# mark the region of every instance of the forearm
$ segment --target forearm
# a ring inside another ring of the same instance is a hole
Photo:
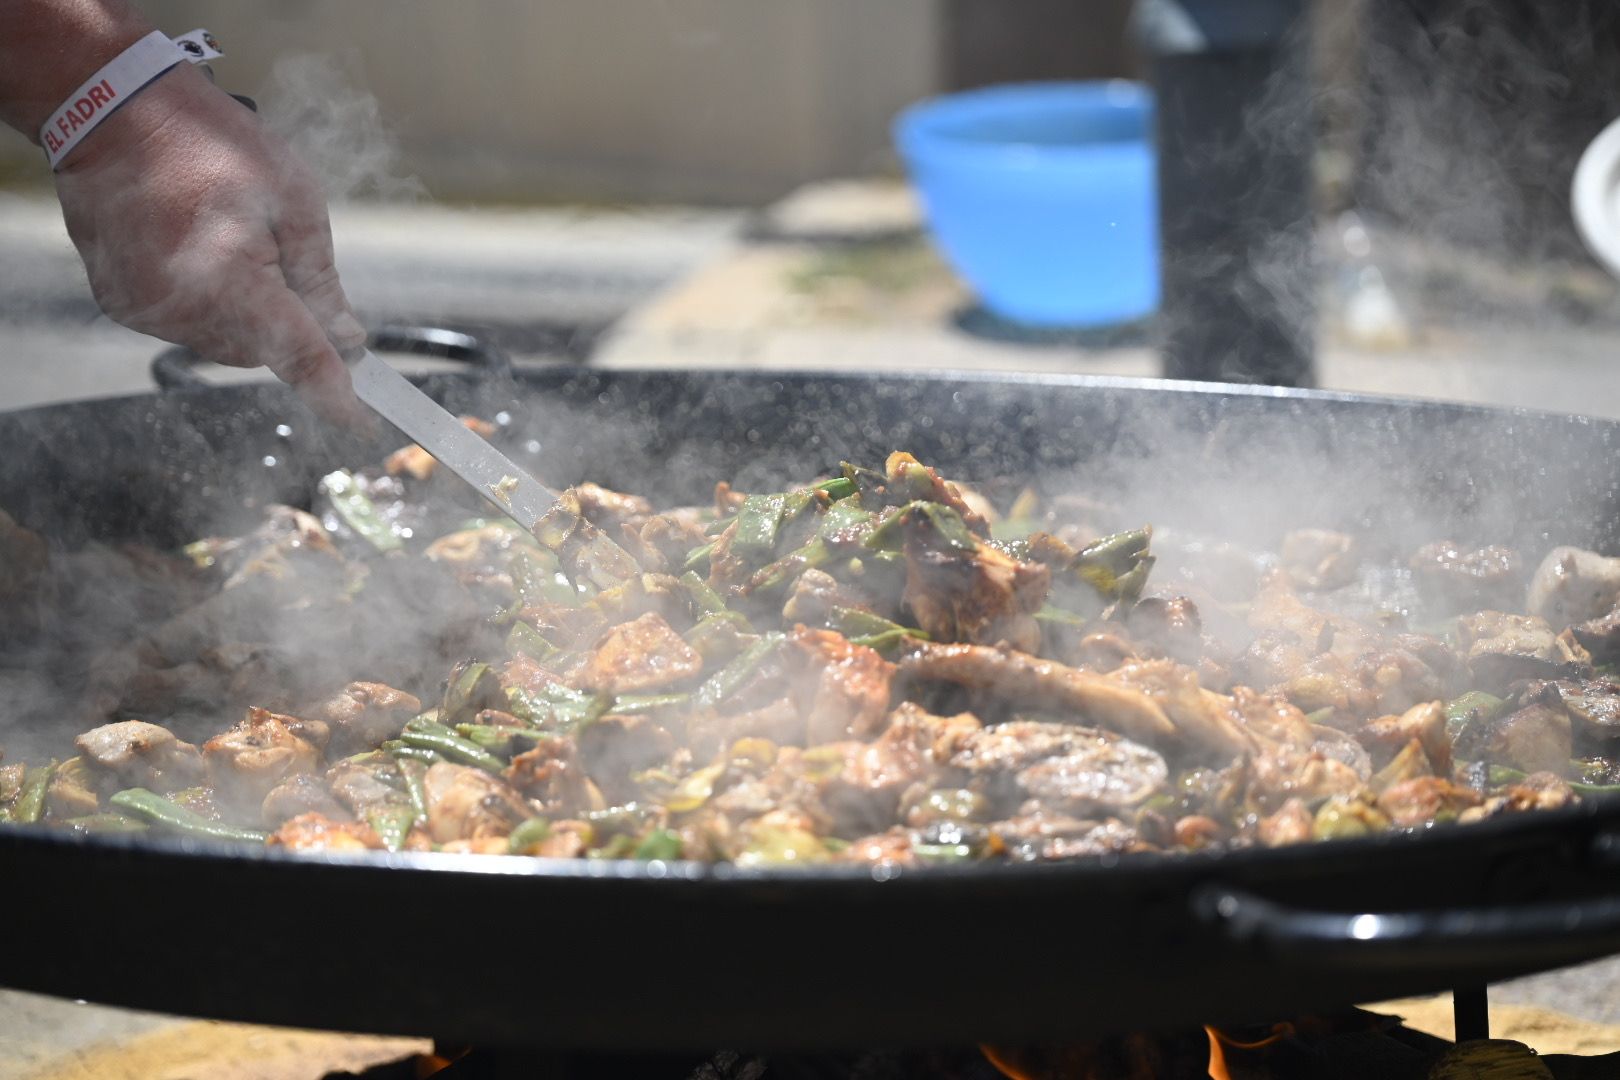
[[[40,128],[53,111],[92,74],[154,28],[124,0],[0,0],[0,120],[37,142]]]

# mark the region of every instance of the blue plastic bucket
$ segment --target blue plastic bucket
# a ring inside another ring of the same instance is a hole
[[[905,109],[894,121],[894,137],[921,199],[930,228],[944,256],[990,311],[1006,319],[1038,327],[1085,327],[1119,323],[1143,317],[1157,308],[1159,288],[1156,185],[1151,91],[1136,82],[1108,81],[1007,85],[930,99]]]

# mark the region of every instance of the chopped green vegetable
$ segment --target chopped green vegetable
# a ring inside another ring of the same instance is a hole
[[[377,508],[370,498],[361,491],[351,472],[339,469],[323,477],[319,485],[327,496],[335,512],[351,530],[381,552],[397,551],[403,547],[403,542]]]
[[[269,838],[266,833],[213,821],[144,788],[131,788],[116,793],[108,799],[109,805],[160,827],[188,835],[247,843],[262,843]]]
[[[27,770],[21,789],[10,809],[9,819],[14,823],[25,824],[38,822],[43,814],[46,794],[57,767],[55,762],[46,765],[31,767]]]
[[[683,844],[679,835],[671,830],[663,829],[654,829],[635,848],[632,857],[641,860],[655,860],[668,861],[681,859],[683,851]]]
[[[515,827],[508,837],[508,850],[512,855],[534,854],[534,849],[550,835],[550,822],[544,818],[536,817],[525,820]]]
[[[525,656],[538,661],[543,661],[556,654],[559,650],[549,642],[531,625],[522,621],[516,621],[512,626],[507,636],[505,644],[508,653],[514,656]]]
[[[365,816],[366,821],[382,841],[385,848],[393,853],[401,850],[405,840],[417,818],[415,809],[407,805],[384,805],[370,809]]]
[[[760,639],[703,683],[694,695],[694,703],[702,707],[712,707],[727,699],[747,681],[768,657],[776,651],[786,640],[786,635],[780,631],[761,635]]]
[[[407,723],[399,738],[406,746],[435,751],[449,759],[497,773],[504,770],[507,764],[470,740],[463,737],[447,727],[419,717]]]

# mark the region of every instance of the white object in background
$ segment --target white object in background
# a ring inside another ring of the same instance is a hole
[[[1620,119],[1607,126],[1584,151],[1574,174],[1571,197],[1574,220],[1585,244],[1594,257],[1613,275],[1620,279]]]

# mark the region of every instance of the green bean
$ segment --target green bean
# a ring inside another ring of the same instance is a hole
[[[528,854],[530,849],[541,843],[550,835],[550,823],[546,818],[534,817],[526,820],[516,826],[508,836],[508,851],[515,855]]]
[[[109,805],[137,816],[152,824],[185,834],[208,838],[249,843],[262,843],[269,838],[266,833],[213,821],[146,789],[137,787],[117,792],[108,799]]]
[[[401,850],[410,831],[417,820],[416,810],[412,806],[394,805],[385,805],[369,809],[365,816],[367,822],[382,841],[385,848],[393,853]]]
[[[772,553],[785,515],[786,494],[749,495],[743,500],[736,517],[736,529],[731,540],[731,551],[740,557],[752,560],[767,558]]]
[[[852,478],[840,476],[821,482],[813,486],[812,490],[823,492],[833,501],[838,501],[858,493],[858,489]]]
[[[1485,720],[1494,719],[1505,711],[1507,703],[1502,699],[1483,691],[1473,690],[1461,695],[1447,703],[1445,711],[1448,721],[1464,721],[1474,714]]]
[[[1088,584],[1105,599],[1133,601],[1139,596],[1155,559],[1148,551],[1152,533],[1151,526],[1103,537],[1086,546],[1070,561],[1067,570]]]
[[[497,773],[505,769],[506,763],[476,744],[441,725],[413,720],[400,735],[400,741],[409,747],[435,751],[449,759]]]
[[[468,719],[485,708],[500,708],[506,704],[506,696],[498,676],[488,664],[466,660],[455,667],[447,684],[441,710],[441,717],[448,724]]]
[[[530,624],[520,620],[513,623],[504,644],[509,655],[526,656],[533,660],[542,661],[556,654],[559,650],[548,641]]]
[[[1491,765],[1488,770],[1489,784],[1493,787],[1505,786],[1521,782],[1527,778],[1527,774],[1521,770],[1501,765]],[[1606,796],[1620,793],[1620,785],[1596,784],[1571,780],[1566,782],[1572,791],[1582,795],[1595,796]]]
[[[693,605],[696,614],[700,619],[703,615],[724,613],[728,610],[725,602],[702,578],[693,571],[687,571],[679,579]]]
[[[429,765],[445,760],[444,756],[432,750],[408,745],[399,740],[387,740],[380,747],[399,763],[409,760],[425,765]]]
[[[517,687],[506,688],[507,711],[547,732],[567,733],[582,724],[604,715],[610,703],[606,696],[590,694],[567,687],[559,683],[551,683],[536,693]]]
[[[685,704],[691,700],[691,695],[684,693],[664,694],[622,695],[614,699],[608,712],[617,715],[631,715],[649,712],[664,708],[676,707]]]
[[[381,552],[390,552],[403,548],[403,542],[395,533],[370,498],[361,491],[352,474],[345,470],[338,470],[322,478],[319,485],[327,495],[336,513],[352,531]]]
[[[725,700],[738,690],[763,662],[772,653],[786,640],[786,635],[778,631],[761,635],[760,639],[703,683],[694,695],[695,704],[706,707],[711,707]]]
[[[697,567],[704,565],[710,557],[718,541],[710,541],[712,542],[690,550],[684,562],[683,568],[688,571],[695,571]]]
[[[140,833],[149,831],[149,825],[145,822],[120,814],[106,813],[98,813],[65,819],[61,824],[79,833],[94,834]]]
[[[14,823],[25,824],[38,822],[44,811],[46,793],[57,768],[55,761],[46,765],[29,768],[19,793],[11,808],[10,817]]]
[[[971,861],[974,856],[973,848],[967,843],[949,844],[916,843],[911,846],[912,853],[923,862],[929,864],[947,864]]]
[[[397,759],[397,766],[405,782],[406,791],[415,815],[415,821],[425,824],[428,818],[428,804],[424,783],[427,765],[416,758],[405,757]]]
[[[551,558],[552,566],[544,565],[543,557],[552,555],[543,549],[516,548],[512,550],[508,558],[508,570],[521,602],[525,605],[554,604],[576,608],[580,602],[579,592],[555,569],[555,557]]]

